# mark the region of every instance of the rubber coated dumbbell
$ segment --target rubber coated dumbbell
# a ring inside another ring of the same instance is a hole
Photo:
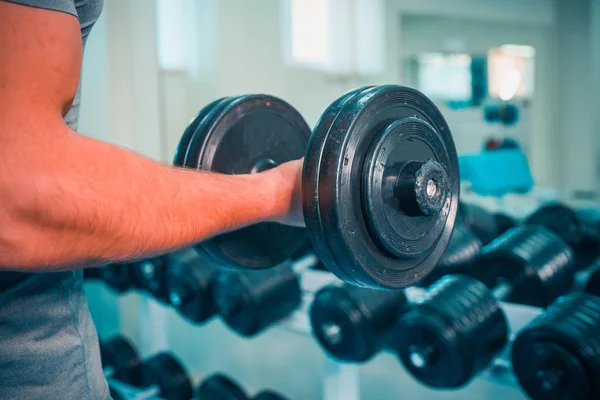
[[[600,297],[600,257],[593,264],[586,268],[578,272],[575,278],[575,282],[573,290],[575,292],[584,292],[595,296]]]
[[[546,307],[558,297],[568,292],[574,283],[577,267],[572,249],[556,234],[542,226],[534,225],[523,225],[509,231],[482,249],[480,256],[471,266],[469,274],[486,284],[490,288],[494,288],[499,296],[505,301],[540,307]]]
[[[506,318],[500,306],[500,301],[519,300],[527,304],[545,306],[570,289],[576,271],[571,250],[559,237],[541,226],[520,226],[509,231],[482,250],[481,263],[475,270],[480,273],[485,268],[485,274],[480,274],[491,279],[487,284],[467,276],[446,276],[432,286],[424,296],[406,313],[400,316],[394,338],[399,356],[406,368],[420,381],[431,387],[448,388],[460,387],[466,384],[489,364],[507,343],[509,330]]]
[[[169,353],[159,353],[143,362],[140,371],[140,391],[136,394],[135,399],[138,400],[159,398],[165,400],[187,400],[192,398],[193,394],[193,388],[189,377],[184,368],[176,357]],[[120,397],[124,399],[128,398],[126,394],[121,395],[118,391],[112,391],[111,395]]]
[[[300,271],[316,264],[316,257],[307,257],[295,264],[287,263],[268,270],[226,270],[219,274],[215,287],[215,297],[218,311],[225,323],[235,332],[246,337],[250,337],[259,333],[288,316],[300,306],[302,301],[302,293],[299,275]]]
[[[165,257],[157,257],[153,258],[134,262],[131,267],[134,277],[135,285],[138,289],[142,290],[151,295],[157,300],[164,304],[168,304],[168,294],[166,286],[166,270]]]
[[[140,371],[141,359],[137,351],[128,339],[122,336],[116,336],[104,341],[100,341],[100,350],[102,363],[104,374],[107,379],[113,378],[119,381],[130,385],[137,386],[140,384]]]
[[[387,335],[400,314],[406,310],[408,302],[403,291],[382,291],[343,284],[326,286],[317,292],[310,307],[309,316],[313,333],[324,350],[331,356],[339,360],[353,362],[365,362],[373,357],[384,348]]]
[[[516,222],[505,214],[493,213],[480,206],[473,204],[461,202],[458,209],[457,222],[471,229],[483,243],[485,245],[516,225]]]
[[[451,274],[467,274],[471,263],[475,261],[478,256],[483,245],[481,239],[468,227],[461,224],[457,224],[454,229],[450,242],[438,266],[424,279],[420,282],[420,286],[427,287],[442,277]]]
[[[166,287],[170,305],[177,310],[180,315],[194,323],[202,323],[212,318],[216,313],[216,305],[214,299],[214,286],[219,268],[213,264],[208,263],[194,248],[187,248],[169,256],[168,267],[166,273]]]
[[[118,293],[124,293],[135,287],[135,283],[134,274],[132,270],[132,265],[128,263],[121,263],[117,264],[113,264],[103,267],[99,271],[99,276],[108,287]]]
[[[253,397],[252,400],[287,400],[287,398],[276,392],[272,390],[268,389],[267,389],[260,392]]]
[[[526,224],[541,225],[546,227],[556,233],[568,244],[572,247],[575,253],[578,268],[582,268],[591,264],[600,254],[600,222],[592,217],[565,205],[556,203],[544,206],[540,208],[528,217],[525,221]]]
[[[457,388],[465,385],[491,362],[496,354],[506,345],[508,336],[508,324],[498,301],[484,284],[470,277],[458,275],[448,275],[431,286],[425,295],[414,304],[411,310],[401,315],[390,339],[393,348],[408,371],[418,380],[429,387],[440,388]]]
[[[199,400],[248,400],[248,396],[240,384],[232,378],[219,373],[217,373],[205,379],[199,386],[197,390],[197,396]]]
[[[205,379],[199,386],[197,392],[197,396],[199,400],[249,400],[250,398],[240,384],[232,378],[219,373],[217,373]],[[271,390],[267,389],[260,392],[253,397],[250,400],[286,400],[286,398],[279,394]]]
[[[575,400],[600,399],[600,298],[582,293],[578,293],[562,297],[549,307],[544,313],[537,317],[519,332],[512,346],[511,359],[513,370],[521,386],[532,400],[560,400],[564,399]]]
[[[131,265],[136,287],[148,293],[161,303],[166,304],[170,304],[169,291],[167,285],[167,271],[170,270],[171,266],[181,264],[180,258],[187,260],[190,254],[185,248],[162,256],[136,262]],[[201,263],[203,264],[197,268],[204,268],[205,263]]]
[[[297,110],[281,99],[266,95],[249,95],[219,99],[202,109],[184,132],[177,149],[173,164],[184,167],[227,174],[260,173],[288,161],[304,158],[302,174],[302,201],[306,229],[274,223],[261,223],[215,237],[198,244],[202,252],[219,264],[250,269],[271,268],[289,260],[302,244],[302,239],[309,236],[318,259],[335,275],[350,284],[374,288],[401,289],[413,285],[434,269],[448,244],[458,209],[459,175],[456,151],[448,125],[432,101],[416,90],[396,84],[358,88],[339,97],[326,109],[313,132]]]

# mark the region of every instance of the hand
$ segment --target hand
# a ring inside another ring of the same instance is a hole
[[[287,162],[263,173],[271,175],[274,180],[275,188],[275,193],[277,193],[277,212],[273,221],[288,225],[299,226],[305,226],[302,207],[302,173],[303,159],[301,159]]]

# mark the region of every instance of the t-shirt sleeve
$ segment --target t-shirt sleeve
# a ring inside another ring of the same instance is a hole
[[[77,13],[75,5],[75,0],[6,0],[9,2],[17,4],[39,8],[64,12],[73,15],[77,17]]]

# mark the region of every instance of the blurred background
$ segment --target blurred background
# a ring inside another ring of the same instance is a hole
[[[537,208],[541,202],[554,199],[582,207],[599,207],[600,182],[600,0],[114,0],[105,0],[105,10],[90,35],[84,57],[82,106],[79,130],[84,134],[124,146],[161,161],[170,162],[183,130],[201,108],[218,97],[260,92],[279,96],[294,105],[313,126],[329,103],[348,90],[368,84],[401,84],[419,89],[436,102],[449,124],[460,156],[464,182],[461,197],[488,207],[521,217]],[[224,371],[240,379],[251,390],[271,386],[295,399],[319,399],[322,393],[325,355],[310,337],[274,328],[252,340],[241,338],[216,321],[195,328],[171,311],[133,294],[118,296],[97,287],[90,287],[89,301],[101,339],[121,331],[150,353],[157,342],[172,349],[198,379],[214,371]],[[465,390],[445,392],[428,390],[407,375],[393,355],[382,354],[360,368],[360,392],[364,399],[397,399],[424,396],[441,399],[476,398],[512,399],[523,397],[518,388],[478,379]],[[482,174],[469,159],[497,148],[518,150],[527,162],[506,164]],[[502,191],[489,182],[515,181],[523,185],[522,191]],[[138,320],[141,313],[156,315],[154,327]]]

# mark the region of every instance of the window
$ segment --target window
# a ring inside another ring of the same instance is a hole
[[[188,62],[188,58],[186,50],[186,42],[188,22],[186,18],[186,0],[156,0],[156,16],[158,63],[160,68],[164,70],[183,70],[187,68]]]
[[[423,53],[419,55],[417,60],[418,68],[418,84],[419,90],[434,100],[449,102],[470,102],[472,98],[472,82],[471,57],[466,54]]]
[[[326,61],[328,52],[327,29],[327,5],[326,1],[320,0],[290,0],[290,32],[291,58],[295,61],[301,64],[316,65],[323,65]]]
[[[494,98],[498,98],[504,101],[508,101],[514,98],[529,98],[533,95],[534,87],[534,64],[535,50],[532,46],[510,45],[505,45],[500,47],[491,49],[488,54],[489,95]]]
[[[385,23],[384,0],[280,0],[282,13],[282,42],[284,58],[288,65],[321,70],[331,73],[342,74],[375,74],[383,72],[385,64]]]

